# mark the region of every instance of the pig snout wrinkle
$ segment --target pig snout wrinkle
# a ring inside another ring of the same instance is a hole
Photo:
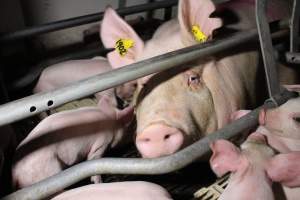
[[[136,145],[143,158],[153,158],[160,157],[172,154],[180,149],[183,143],[183,133],[176,128],[170,127],[166,125],[162,124],[153,124],[155,125],[151,125],[144,129],[141,133],[137,135],[136,141]]]

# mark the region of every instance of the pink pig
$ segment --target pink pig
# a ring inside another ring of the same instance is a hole
[[[48,67],[43,70],[36,85],[34,89],[34,93],[43,92],[47,92],[58,88],[71,83],[77,81],[111,70],[111,67],[106,59],[102,57],[96,57],[92,59],[74,60],[68,61],[56,64]],[[95,97],[99,100],[103,94],[111,97],[114,102],[114,89],[110,89],[103,92],[95,93]]]
[[[108,148],[113,148],[122,142],[123,138],[128,137],[126,129],[133,116],[133,109],[129,107],[123,110],[117,110],[111,103],[109,97],[103,96],[99,102],[97,107],[87,107],[74,110],[57,113],[50,116],[41,121],[21,143],[17,148],[12,169],[13,183],[16,188],[23,188],[58,173],[68,167],[85,160],[99,159]],[[100,176],[94,176],[91,180],[96,183],[100,182]]]
[[[255,96],[256,90],[255,86],[258,62],[257,50],[236,53],[232,52],[226,52],[216,56],[212,56],[186,64],[192,68],[176,75],[166,72],[148,76],[137,80],[137,88],[133,98],[137,117],[136,146],[143,157],[150,158],[159,157],[171,154],[216,130],[223,127],[230,122],[230,115],[235,111],[255,103]],[[114,48],[118,39],[129,39],[133,41],[133,46],[127,49],[126,54],[120,55],[117,50],[110,52],[107,57],[112,67],[117,68],[140,61],[198,43],[197,38],[204,35],[208,41],[214,36],[213,32],[222,26],[222,19],[210,16],[217,9],[228,8],[236,14],[240,21],[231,27],[240,30],[256,27],[254,11],[254,1],[242,0],[233,0],[217,8],[211,0],[179,0],[178,18],[165,23],[156,31],[151,40],[144,43],[131,27],[111,8],[106,9],[102,23],[101,38],[106,48]],[[285,16],[289,13],[285,6],[286,2],[281,0],[274,0],[270,15],[270,20],[274,20]]]
[[[270,145],[278,151],[284,153],[292,151],[300,151],[300,120],[299,122],[300,116],[300,97],[289,100],[285,103],[277,108],[266,110],[261,110],[259,117],[259,121],[261,125],[265,126],[268,131],[263,132],[268,138]],[[300,89],[300,86],[297,87]]]
[[[43,92],[47,92],[58,88],[76,81],[82,80],[98,74],[104,73],[112,69],[106,58],[100,57],[96,57],[92,59],[74,60],[59,63],[48,67],[43,70],[35,87],[33,90],[34,93]],[[95,97],[99,100],[104,94],[111,97],[111,101],[116,105],[115,93],[120,98],[126,102],[130,101],[131,97],[127,94],[134,93],[136,82],[128,82],[116,87],[116,90],[112,89],[109,89],[105,91],[96,93]]]
[[[99,200],[97,199],[106,200],[171,200],[170,196],[166,190],[160,186],[152,183],[139,181],[137,182],[124,182],[108,183],[89,185],[73,189],[65,192],[59,195],[52,199],[53,200]]]
[[[294,167],[299,167],[299,164],[290,160],[294,155],[292,154],[282,154],[274,156],[275,154],[274,150],[270,147],[267,144],[266,138],[260,133],[262,126],[256,132],[251,134],[246,141],[246,142],[241,145],[241,150],[228,141],[224,140],[219,140],[212,143],[211,147],[213,154],[210,160],[210,163],[213,170],[218,176],[222,176],[228,172],[231,172],[231,174],[228,185],[218,200],[274,200],[274,195],[272,189],[272,181],[281,182],[284,184],[292,186],[299,180],[299,173],[294,173]],[[295,195],[293,198],[287,198],[290,200],[295,199]],[[287,163],[292,163],[286,165],[286,161],[290,161]]]

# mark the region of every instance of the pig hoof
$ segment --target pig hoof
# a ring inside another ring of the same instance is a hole
[[[91,182],[95,184],[102,183],[101,175],[96,175],[91,177]]]

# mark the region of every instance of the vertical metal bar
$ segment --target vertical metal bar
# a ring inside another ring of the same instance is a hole
[[[147,13],[146,17],[148,20],[153,18],[154,12],[154,10],[149,10]],[[155,0],[148,0],[148,3],[152,3],[156,1]]]
[[[291,37],[290,46],[290,52],[298,52],[299,50],[299,38],[300,40],[299,32],[300,14],[300,4],[299,0],[294,0],[293,6],[292,17],[291,15],[290,32],[290,39]]]
[[[3,104],[8,102],[9,100],[9,98],[6,87],[3,75],[3,68],[1,67],[3,67],[0,63],[0,104]]]
[[[127,1],[128,0],[119,0],[119,4],[118,7],[119,9],[122,8],[126,7]]]
[[[169,8],[165,8],[164,11],[164,20],[167,21],[171,19],[172,17],[172,7],[167,7]]]
[[[126,7],[127,1],[128,0],[119,0],[118,3],[118,9],[121,9]],[[121,15],[121,17],[125,19],[125,15]]]
[[[266,13],[267,7],[267,0],[256,0],[256,20],[259,37],[262,55],[263,59],[267,82],[269,95],[273,102],[276,103],[276,100],[273,98],[275,95],[280,93],[280,87],[277,70],[275,57],[271,38],[270,29],[268,22]]]
[[[291,63],[298,64],[300,64],[300,53],[299,49],[300,43],[300,32],[299,28],[300,24],[300,4],[299,0],[294,0],[293,5],[293,9],[290,24],[290,52],[287,52],[286,55],[286,60]]]

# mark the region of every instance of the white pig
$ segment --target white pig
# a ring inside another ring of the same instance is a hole
[[[290,159],[295,155],[287,154],[281,154],[274,156],[275,154],[274,150],[268,146],[265,136],[260,133],[260,132],[263,127],[259,127],[256,132],[251,134],[246,141],[246,142],[241,145],[241,150],[229,141],[223,140],[218,140],[212,143],[211,147],[213,154],[210,160],[211,167],[218,176],[222,176],[228,172],[231,172],[228,185],[218,200],[274,200],[275,197],[272,188],[272,181],[282,182],[282,183],[291,185],[300,180],[293,171],[293,169],[296,165]],[[290,160],[290,161],[291,165],[285,165],[285,160]]]
[[[282,153],[286,153],[292,151],[300,151],[300,120],[299,122],[300,116],[300,96],[289,100],[285,103],[277,108],[270,109],[266,110],[264,109],[260,111],[259,119],[260,124],[266,127],[267,131],[263,132],[268,138],[270,145],[278,151]]]
[[[102,57],[96,57],[92,59],[74,60],[68,61],[56,64],[48,67],[43,70],[35,87],[33,90],[34,93],[43,92],[47,92],[58,88],[71,83],[77,81],[99,74],[109,71],[111,67],[106,59]],[[114,93],[113,89],[109,89],[104,92],[95,93],[95,97],[99,100],[104,93],[114,99]]]
[[[107,148],[112,148],[121,143],[123,138],[126,137],[126,128],[130,121],[133,115],[133,109],[129,107],[123,110],[117,110],[111,103],[109,97],[103,96],[99,102],[97,107],[90,107],[80,108],[76,110],[62,112],[54,114],[41,121],[21,143],[18,147],[15,156],[12,171],[13,181],[15,188],[22,188],[30,185],[48,177],[58,173],[64,169],[77,163],[86,160],[99,159]],[[95,176],[90,179],[96,183],[100,182],[100,176]]]
[[[99,200],[97,199],[106,200],[171,200],[171,197],[165,189],[158,185],[152,183],[139,181],[137,182],[127,182],[105,183],[101,184],[89,185],[73,189],[65,192],[59,195],[52,199],[53,200]]]
[[[137,119],[136,146],[143,157],[150,158],[169,155],[188,145],[202,137],[224,126],[230,122],[230,115],[235,111],[255,103],[255,91],[257,67],[259,63],[257,50],[240,52],[228,51],[213,57],[212,56],[186,64],[185,66],[193,66],[195,67],[176,75],[167,72],[141,78],[137,80],[137,88],[134,99]],[[132,45],[127,45],[125,53],[120,53],[124,48],[110,52],[107,57],[112,67],[116,68],[196,44],[200,41],[210,40],[213,36],[213,32],[222,26],[222,19],[210,16],[217,9],[211,0],[180,0],[178,10],[178,20],[174,19],[162,25],[155,33],[151,40],[144,43],[130,26],[111,8],[106,9],[102,23],[101,38],[106,48],[118,47],[118,40],[130,41]],[[219,7],[227,8],[237,15],[239,22],[232,27],[242,30],[256,27],[254,11],[254,1],[244,0],[233,0]],[[269,10],[270,21],[286,16],[289,12],[283,0],[274,0]]]

